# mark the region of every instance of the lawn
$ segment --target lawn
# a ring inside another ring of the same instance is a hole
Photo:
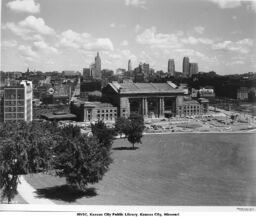
[[[126,150],[131,146],[126,140],[120,139],[114,141],[112,157],[115,160],[101,182],[89,187],[88,193],[74,192],[65,185],[65,180],[47,175],[27,175],[26,180],[36,188],[39,197],[51,199],[58,204],[81,204],[86,205],[90,204],[109,205],[169,205],[173,206],[182,205],[191,206],[195,205],[236,206],[252,205],[256,206],[256,177],[254,165],[256,165],[256,149],[255,144],[256,134],[173,134],[169,135],[148,135],[143,137],[143,143],[137,146],[138,150]]]

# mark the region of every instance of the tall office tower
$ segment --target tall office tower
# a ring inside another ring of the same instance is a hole
[[[196,63],[190,63],[189,66],[189,76],[191,76],[198,73],[198,64]]]
[[[131,72],[132,71],[132,67],[131,60],[129,58],[128,65],[128,72]]]
[[[189,67],[190,69],[189,62],[189,58],[188,57],[184,57],[183,60],[183,75],[188,76],[189,74]]]
[[[95,77],[93,78],[100,79],[102,78],[101,73],[101,60],[99,54],[99,52],[97,52],[97,56],[95,58]]]
[[[168,62],[168,74],[172,76],[174,76],[175,70],[175,64],[174,59],[169,59]]]
[[[4,88],[3,105],[4,109],[3,110],[4,114],[3,115],[3,121],[16,121],[20,120],[27,121],[32,121],[33,117],[32,100],[32,82],[30,81],[21,81],[19,85],[15,86],[8,86]]]

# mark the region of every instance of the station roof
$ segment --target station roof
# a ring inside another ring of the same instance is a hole
[[[136,83],[130,82],[124,83],[112,82],[108,84],[117,92],[121,94],[126,94],[126,93],[130,94],[143,93],[178,93],[183,94],[183,90],[175,88],[175,86],[174,84],[170,82],[164,83]]]

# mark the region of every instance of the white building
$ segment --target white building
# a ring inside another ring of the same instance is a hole
[[[3,121],[18,121],[16,120],[32,121],[33,117],[32,98],[33,94],[32,87],[32,82],[30,81],[22,81],[21,80],[20,85],[14,86],[8,86],[4,88],[3,107]]]

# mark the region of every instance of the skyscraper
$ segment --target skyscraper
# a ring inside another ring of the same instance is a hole
[[[168,74],[172,76],[174,76],[175,70],[175,64],[174,59],[169,59],[168,62]]]
[[[198,73],[198,64],[196,63],[190,63],[189,66],[189,76],[191,76]]]
[[[188,57],[184,57],[183,60],[183,74],[184,76],[188,76],[189,74],[189,67],[190,69],[189,62],[189,58]]]
[[[97,56],[95,58],[95,63],[91,65],[91,73],[92,77],[96,79],[100,79],[102,78],[101,73],[101,60],[99,54],[99,52],[97,52]]]
[[[131,72],[132,71],[132,67],[131,60],[129,58],[128,65],[128,72]]]

